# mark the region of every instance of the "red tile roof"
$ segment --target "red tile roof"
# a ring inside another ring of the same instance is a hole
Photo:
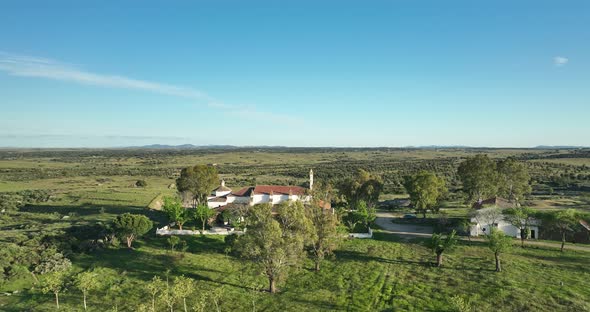
[[[254,194],[263,194],[267,195],[271,193],[271,192],[276,195],[289,195],[289,194],[301,196],[306,193],[306,189],[302,187],[296,186],[283,186],[263,185],[259,185],[254,187],[247,187],[240,190],[231,194],[239,197],[251,196],[251,193],[254,192]]]
[[[243,188],[238,191],[231,193],[231,195],[240,197],[249,196],[250,196],[251,192],[254,188],[252,187],[246,187],[244,188]]]
[[[228,199],[224,196],[219,196],[221,197],[215,197],[208,200],[208,202],[226,202],[227,200]]]
[[[293,195],[298,195],[300,196],[305,194],[306,190],[305,188],[296,186],[278,186],[264,185],[260,185],[255,187],[254,192],[256,194],[269,194],[272,192],[273,194],[286,195],[292,194]]]
[[[500,208],[514,208],[515,204],[510,202],[506,199],[498,197],[493,197],[488,199],[476,202],[472,205],[472,208],[479,209],[483,208],[487,206],[494,206]]]

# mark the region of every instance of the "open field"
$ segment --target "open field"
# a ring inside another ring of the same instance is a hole
[[[271,311],[279,307],[286,311],[315,311],[326,310],[349,311],[448,311],[454,309],[449,298],[458,296],[470,302],[481,311],[584,311],[590,309],[587,299],[590,295],[590,269],[586,266],[590,258],[590,253],[569,251],[565,255],[556,250],[538,248],[514,249],[504,256],[505,272],[493,273],[493,255],[479,243],[464,242],[457,250],[446,257],[444,269],[432,267],[433,255],[416,240],[409,243],[398,243],[393,236],[377,234],[375,240],[355,240],[346,242],[331,260],[327,261],[318,274],[310,270],[312,263],[306,263],[306,268],[293,273],[288,281],[280,286],[282,292],[274,296],[254,289],[264,288],[265,278],[252,272],[247,264],[223,253],[223,241],[216,237],[198,237],[189,239],[189,251],[183,256],[166,251],[164,239],[150,237],[134,250],[107,250],[85,255],[79,255],[74,258],[76,271],[93,267],[108,268],[110,273],[106,278],[114,278],[116,274],[123,274],[130,280],[121,309],[132,311],[143,301],[149,300],[149,295],[138,286],[157,275],[164,277],[166,270],[171,269],[171,276],[183,274],[199,281],[197,294],[223,288],[222,311],[251,311],[253,300],[259,311]],[[35,306],[35,311],[53,311],[52,295],[40,295],[33,290],[26,290],[10,297],[0,297],[3,311],[18,311]],[[81,309],[81,298],[79,292],[72,290],[62,294],[62,305],[72,310]],[[104,311],[112,307],[112,303],[104,301],[104,292],[98,292],[90,298],[90,311]],[[4,285],[4,292],[19,288],[15,285]],[[28,285],[32,280],[20,284]],[[196,301],[191,298],[189,305]]]
[[[279,307],[286,311],[455,311],[451,297],[462,298],[480,311],[590,311],[590,252],[567,251],[564,255],[557,250],[544,248],[514,248],[504,256],[504,273],[494,273],[493,254],[481,243],[463,241],[457,250],[449,254],[442,269],[431,266],[434,257],[421,240],[402,241],[393,235],[377,233],[374,240],[347,240],[324,265],[319,273],[313,272],[311,261],[306,262],[302,270],[295,270],[287,281],[279,284],[280,294],[272,295],[259,290],[265,286],[265,278],[253,272],[249,264],[225,252],[225,245],[221,237],[189,237],[187,253],[169,252],[164,238],[155,237],[153,231],[139,241],[135,250],[109,248],[91,252],[76,252],[70,255],[75,271],[97,268],[105,269],[105,280],[125,275],[128,281],[122,296],[126,300],[119,305],[119,311],[135,311],[140,303],[149,301],[149,296],[141,287],[155,275],[164,277],[168,268],[171,276],[186,275],[200,282],[189,302],[193,306],[201,294],[210,294],[219,291],[222,311],[252,311],[253,302],[257,311],[274,311]],[[181,167],[197,164],[217,164],[221,176],[233,190],[252,184],[288,183],[297,185],[305,183],[309,169],[313,168],[318,179],[333,182],[350,175],[360,167],[382,176],[386,185],[382,199],[406,198],[399,183],[404,175],[428,168],[447,178],[451,193],[443,208],[451,218],[465,218],[469,206],[461,196],[454,172],[462,157],[484,152],[495,158],[513,156],[528,163],[534,179],[534,193],[526,201],[534,209],[551,210],[569,208],[588,211],[590,206],[588,185],[590,170],[584,166],[588,154],[576,151],[530,150],[470,150],[456,149],[434,150],[386,149],[248,149],[242,150],[183,151],[105,150],[38,150],[0,151],[0,194],[28,190],[47,190],[51,195],[49,201],[28,206],[0,217],[0,247],[10,244],[22,244],[48,233],[61,234],[72,226],[86,226],[109,221],[124,211],[148,215],[158,228],[168,223],[164,213],[146,208],[156,196],[175,194],[173,183]],[[53,311],[54,307],[51,294],[41,294],[31,275],[20,272],[0,284],[0,293],[19,291],[9,296],[0,295],[0,311]],[[62,296],[62,308],[67,311],[82,311],[80,291],[70,287]],[[112,308],[113,301],[104,299],[109,295],[101,289],[89,297],[90,311],[105,311]],[[135,187],[136,180],[146,180],[147,187]]]

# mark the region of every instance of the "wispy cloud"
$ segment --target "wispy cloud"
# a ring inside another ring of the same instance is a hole
[[[258,111],[254,106],[234,105],[227,104],[199,90],[193,88],[143,80],[136,79],[117,75],[109,75],[90,72],[73,65],[46,58],[18,55],[6,53],[0,51],[0,70],[14,76],[41,78],[64,81],[80,84],[114,88],[144,91],[191,99],[212,108],[229,111],[233,114],[237,114],[246,118],[250,118],[259,119],[264,118],[273,119],[289,123],[297,121],[292,117],[270,112]]]
[[[569,59],[565,57],[561,56],[557,56],[553,58],[553,62],[555,66],[559,67],[564,66],[569,62]]]

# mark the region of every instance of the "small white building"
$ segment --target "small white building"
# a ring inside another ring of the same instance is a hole
[[[298,201],[309,202],[312,196],[309,194],[313,187],[313,170],[310,170],[310,186],[309,190],[305,188],[297,186],[260,185],[242,188],[241,190],[234,192],[229,188],[225,186],[225,181],[222,181],[220,186],[212,192],[212,196],[208,197],[208,206],[213,209],[225,206],[232,203],[239,204],[247,204],[251,206],[258,204],[268,203],[275,205],[287,201]]]
[[[470,236],[490,235],[492,227],[500,230],[510,237],[521,238],[520,229],[507,221],[502,213],[501,214],[502,209],[492,207],[490,208],[483,208],[477,211],[475,216],[471,218],[472,225],[470,229]],[[532,220],[528,226],[531,235],[526,238],[538,239],[539,235],[538,220]],[[526,233],[522,234],[526,236]]]

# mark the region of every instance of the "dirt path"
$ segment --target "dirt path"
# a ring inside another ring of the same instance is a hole
[[[430,226],[406,224],[399,224],[391,222],[398,217],[396,214],[389,212],[377,212],[377,217],[375,222],[382,230],[382,232],[398,235],[404,239],[410,239],[418,237],[431,237],[434,229]],[[558,242],[553,243],[553,242],[525,240],[525,245],[534,246],[546,247],[559,249],[561,244]],[[582,245],[575,245],[567,242],[564,249],[569,250],[586,251],[590,252],[590,246]],[[471,241],[484,241],[484,239],[482,238],[471,237]],[[514,244],[516,245],[520,245],[520,240],[515,239]],[[461,239],[468,240],[465,236]]]

